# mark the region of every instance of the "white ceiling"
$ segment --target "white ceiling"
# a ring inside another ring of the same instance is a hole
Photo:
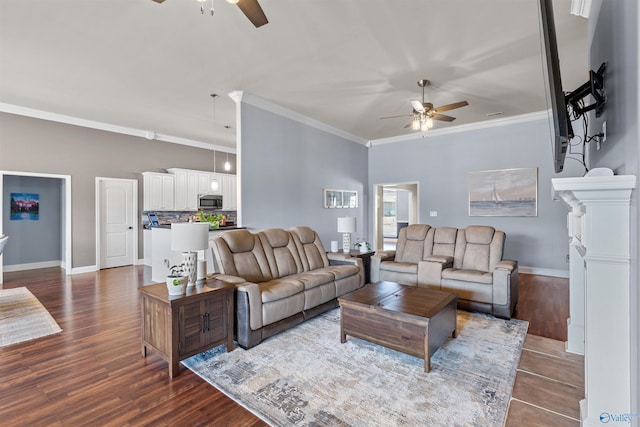
[[[227,147],[235,146],[234,129],[225,130],[224,125],[235,127],[235,104],[226,94],[239,89],[368,141],[412,133],[403,127],[410,118],[383,119],[379,117],[411,113],[409,99],[422,97],[416,81],[425,77],[433,83],[426,91],[426,101],[438,106],[467,99],[469,106],[444,113],[458,118],[452,123],[436,122],[435,129],[494,119],[486,114],[502,112],[505,117],[547,110],[542,69],[537,0],[260,0],[270,23],[256,30],[237,7],[222,0],[213,0],[216,13],[210,17],[211,0],[204,4],[205,14],[200,13],[200,4],[193,0],[166,0],[162,5],[149,0],[0,0],[0,102]],[[587,20],[569,14],[570,0],[554,0],[564,91],[572,90],[587,80]],[[210,93],[220,94],[214,105]]]

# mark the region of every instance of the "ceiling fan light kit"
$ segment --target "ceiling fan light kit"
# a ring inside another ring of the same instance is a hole
[[[431,85],[429,80],[425,79],[417,80],[417,85],[422,88],[422,100],[415,99],[411,99],[410,102],[413,108],[413,113],[409,115],[391,116],[380,118],[384,119],[402,117],[413,117],[411,122],[404,127],[406,128],[411,127],[412,130],[417,131],[426,132],[433,127],[433,120],[437,120],[451,122],[456,118],[446,115],[440,113],[468,105],[468,101],[462,101],[434,108],[433,103],[425,102],[424,97],[424,88]]]
[[[257,0],[225,0],[231,4],[236,4],[242,12],[251,22],[257,28],[268,23],[268,21],[264,12]],[[214,14],[213,0],[211,0],[212,3],[210,12],[213,17]],[[204,5],[202,4],[200,8],[202,14],[204,14]],[[166,0],[152,0],[157,3],[162,3]],[[201,3],[208,1],[206,0],[195,0]]]

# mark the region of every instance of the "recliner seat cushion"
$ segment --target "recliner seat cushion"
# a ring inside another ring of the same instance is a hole
[[[417,274],[418,270],[418,263],[400,262],[396,262],[382,261],[380,268],[381,271],[387,271],[399,273],[408,273]]]
[[[493,274],[489,272],[486,272],[475,270],[448,268],[443,270],[441,275],[443,279],[449,279],[461,281],[476,282],[486,284],[493,284]]]
[[[293,296],[304,291],[304,285],[302,281],[294,279],[285,278],[281,279],[276,279],[266,282],[260,283],[259,285],[262,302],[267,303]]]

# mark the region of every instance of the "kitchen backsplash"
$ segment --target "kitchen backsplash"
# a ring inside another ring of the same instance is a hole
[[[151,212],[143,211],[141,218],[141,223],[145,228],[149,228],[149,222],[148,213],[154,213],[158,218],[158,222],[161,224],[165,224],[177,222],[188,222],[190,218],[199,218],[199,212],[189,211],[153,211]],[[204,214],[208,215],[211,214],[222,214],[225,216],[227,225],[235,224],[237,216],[237,211],[211,210],[203,210]]]

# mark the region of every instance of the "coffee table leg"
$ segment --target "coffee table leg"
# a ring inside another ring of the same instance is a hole
[[[346,335],[344,331],[344,311],[342,307],[340,309],[340,329],[341,339],[341,343],[345,343],[346,341]]]
[[[430,371],[430,364],[429,343],[429,338],[428,329],[427,331],[424,340],[424,372],[427,373]]]

